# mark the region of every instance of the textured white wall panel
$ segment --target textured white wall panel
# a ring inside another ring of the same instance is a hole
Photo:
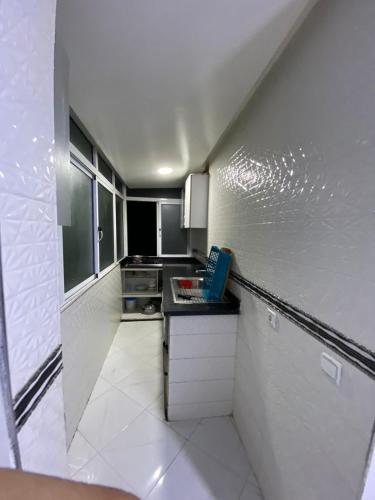
[[[209,241],[230,245],[235,250],[237,267],[243,275],[369,347],[375,348],[375,338],[371,321],[373,298],[375,294],[375,266],[371,265],[375,250],[375,231],[374,204],[375,193],[373,93],[370,83],[375,77],[374,30],[374,3],[370,0],[361,1],[361,8],[355,8],[352,1],[320,2],[299,35],[258,91],[246,113],[239,122],[222,148],[211,170]]]
[[[7,339],[8,345],[11,381],[13,396],[21,389],[60,342],[58,306],[56,199],[55,171],[53,162],[54,146],[53,89],[55,14],[55,0],[3,0],[0,4],[0,58],[1,62],[0,81],[0,154],[1,158],[0,175],[0,215]],[[55,383],[55,389],[47,394],[30,419],[25,424],[20,434],[21,460],[26,468],[42,471],[64,472],[65,448],[60,446],[64,434],[61,384]],[[51,466],[52,456],[56,465]]]
[[[108,351],[118,327],[121,315],[121,278],[120,265],[113,270],[99,281],[98,281],[61,313],[61,324],[64,368],[63,375],[64,397],[67,438],[68,443],[70,443],[99,374]]]
[[[55,176],[53,161],[53,62],[55,1],[43,0],[39,2],[3,1],[1,5],[1,52],[2,70],[0,76],[0,86],[2,90],[0,101],[0,148],[2,161],[0,179],[0,211],[7,331],[13,393],[17,392],[59,342],[56,259],[57,253],[56,223]]]
[[[3,395],[0,389],[0,444],[0,467],[12,467],[13,455],[7,427],[7,417]]]
[[[231,247],[235,254],[235,270],[245,277],[272,292],[372,350],[375,346],[372,315],[375,292],[375,220],[374,216],[375,176],[374,92],[371,83],[375,77],[375,4],[370,0],[355,3],[350,0],[319,2],[291,44],[267,77],[234,127],[223,142],[210,168],[209,243]],[[339,498],[349,500],[359,496],[375,412],[375,382],[335,354],[343,364],[343,380],[338,388],[320,370],[320,354],[326,347],[282,317],[277,334],[267,326],[266,305],[238,288],[237,293],[242,296],[235,391],[235,417],[267,500],[287,500]]]
[[[23,468],[30,471],[62,477],[69,477],[66,460],[66,444],[64,419],[60,417],[64,415],[64,405],[62,395],[62,375],[60,374],[55,380],[34,411],[25,425],[18,434],[18,438]],[[43,444],[40,440],[40,425],[44,425]]]

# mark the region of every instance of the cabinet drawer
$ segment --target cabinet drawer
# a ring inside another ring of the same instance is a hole
[[[170,318],[170,335],[172,336],[176,335],[199,334],[226,334],[237,333],[238,325],[238,315],[199,315],[197,316],[175,316]]]
[[[232,401],[233,393],[234,379],[228,379],[226,380],[220,380],[206,381],[192,382],[170,383],[168,393],[168,404],[170,405],[196,403],[203,403],[225,401]]]
[[[170,360],[173,359],[200,358],[213,357],[234,356],[236,349],[236,335],[209,335],[184,335],[170,336],[169,355]]]
[[[199,381],[234,378],[234,367],[235,357],[212,357],[210,358],[186,359],[178,359],[170,361],[169,372],[169,378],[170,382]]]

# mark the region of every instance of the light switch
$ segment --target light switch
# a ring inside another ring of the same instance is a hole
[[[273,329],[276,330],[278,329],[278,319],[276,311],[270,308],[267,308],[268,322]]]
[[[321,368],[329,377],[333,379],[336,385],[340,385],[341,380],[342,364],[335,359],[331,356],[323,352],[321,355]]]

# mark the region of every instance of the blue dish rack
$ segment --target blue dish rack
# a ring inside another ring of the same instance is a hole
[[[225,290],[225,286],[229,272],[232,260],[232,253],[229,249],[223,248],[221,249],[216,246],[212,246],[210,252],[207,262],[204,277],[202,295],[208,301],[221,301]]]

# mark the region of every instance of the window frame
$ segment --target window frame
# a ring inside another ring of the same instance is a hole
[[[191,257],[191,250],[190,233],[188,233],[187,238],[187,253],[183,254],[162,254],[162,239],[161,216],[161,205],[169,204],[180,205],[183,209],[183,203],[181,199],[173,198],[162,198],[140,197],[131,197],[126,196],[125,201],[155,202],[157,206],[156,208],[157,218],[157,227],[156,231],[157,247],[157,257]],[[126,220],[126,228],[127,226],[127,218]],[[126,205],[126,203],[123,204]],[[127,250],[126,253],[127,256]]]
[[[93,239],[92,243],[93,247],[94,263],[94,273],[85,280],[69,290],[65,293],[65,282],[63,283],[64,297],[64,301],[67,301],[69,299],[83,288],[96,279],[96,258],[97,258],[95,250],[94,239],[95,231],[93,226]],[[86,168],[72,155],[70,158],[70,164],[75,168],[77,168],[88,177],[91,179],[91,190],[93,213],[93,218],[92,222],[94,226],[96,208],[95,193],[95,179],[93,174]],[[81,156],[88,161],[84,155]],[[63,263],[63,257],[62,260]]]
[[[70,151],[70,162],[74,167],[78,168],[92,179],[93,205],[93,236],[94,258],[94,274],[67,292],[64,291],[64,281],[62,282],[63,296],[63,307],[86,289],[93,285],[97,281],[113,270],[127,254],[127,244],[125,227],[123,233],[124,255],[118,258],[117,254],[116,207],[116,195],[123,200],[123,222],[126,222],[126,196],[125,183],[109,163],[109,165],[112,169],[112,183],[99,171],[98,164],[98,156],[99,150],[92,141],[93,153],[93,162],[92,164],[71,141],[69,145]],[[113,263],[109,265],[104,269],[100,270],[98,229],[99,223],[98,192],[98,184],[100,183],[112,194],[113,228],[113,240],[114,250]],[[115,181],[115,174],[123,183],[123,193],[116,188]],[[62,265],[62,279],[64,280],[64,270]],[[101,156],[106,157],[100,152]],[[83,134],[86,131],[82,130]],[[61,260],[63,261],[63,254]]]

